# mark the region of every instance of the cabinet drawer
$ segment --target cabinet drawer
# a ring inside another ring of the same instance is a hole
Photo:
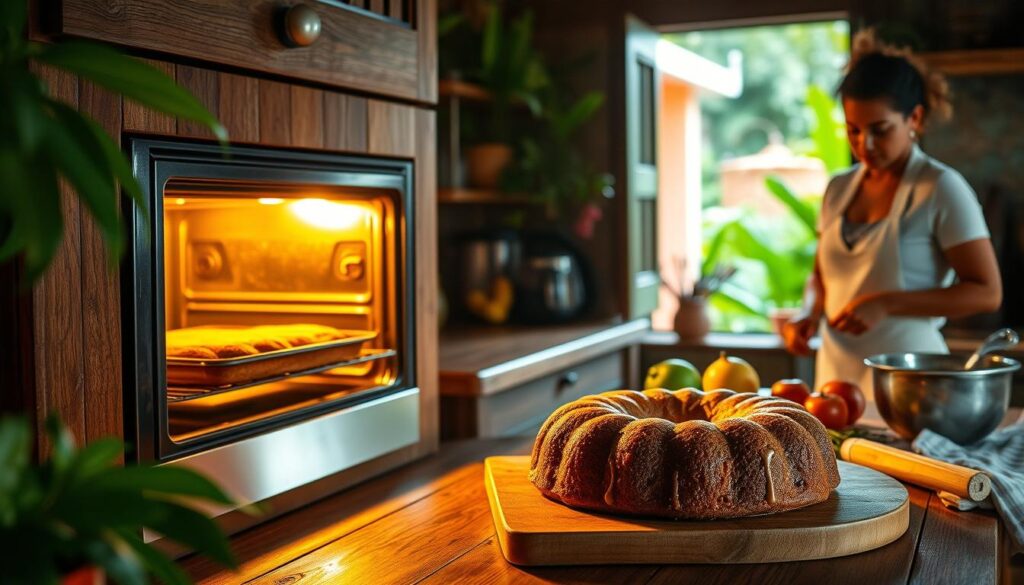
[[[494,394],[475,396],[442,396],[442,438],[489,437],[507,436],[530,430],[543,422],[549,414],[561,405],[586,395],[621,388],[624,383],[623,357],[621,352],[614,352],[579,364],[552,375],[546,376]]]
[[[315,11],[321,22],[320,37],[306,47],[288,47],[281,39],[285,9],[298,3],[294,0],[180,0],[172,3],[164,0],[61,0],[59,13],[52,14],[48,28],[56,28],[56,32],[278,75],[418,101],[436,101],[436,55],[434,33],[434,0],[392,0],[379,6],[379,14],[333,0],[308,0],[304,3]]]

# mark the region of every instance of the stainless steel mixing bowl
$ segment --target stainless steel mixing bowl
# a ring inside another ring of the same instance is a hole
[[[970,444],[983,438],[995,429],[1005,416],[1009,404],[1013,373],[1022,366],[1015,360],[998,356],[985,357],[981,366],[969,371],[962,369],[966,356],[939,354],[908,353],[874,355],[864,361],[872,369],[875,400],[881,415],[894,431],[905,438],[912,439],[922,430],[927,428],[960,444]]]

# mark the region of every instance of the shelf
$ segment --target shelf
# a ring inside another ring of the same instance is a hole
[[[167,387],[167,403],[183,402],[269,383],[295,377],[299,377],[322,372],[333,369],[385,358],[395,356],[397,351],[390,349],[363,349],[358,357],[338,362],[331,363],[299,371],[242,383],[217,387],[207,387],[197,386],[193,387],[181,386]]]
[[[492,97],[491,93],[485,89],[475,84],[459,80],[443,79],[438,81],[438,90],[439,96],[459,98],[470,101],[481,102],[487,102],[491,101]]]
[[[497,205],[522,205],[537,204],[525,195],[507,194],[496,190],[455,188],[438,188],[438,202],[446,204],[474,204]]]
[[[1008,48],[1006,49],[977,49],[934,52],[924,52],[919,54],[930,66],[947,75],[955,76],[1012,74],[1024,72],[1024,48]]]

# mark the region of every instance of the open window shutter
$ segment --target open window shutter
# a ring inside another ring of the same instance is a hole
[[[633,16],[626,16],[625,54],[626,170],[627,224],[629,296],[628,306],[630,319],[645,316],[656,309],[658,302],[659,279],[657,260],[657,192],[658,188],[657,143],[658,112],[660,79],[655,60],[656,47],[659,36],[654,30]]]

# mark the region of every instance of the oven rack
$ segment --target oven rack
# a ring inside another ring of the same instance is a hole
[[[240,383],[214,387],[200,386],[186,386],[180,385],[166,388],[167,402],[172,403],[188,401],[278,381],[322,372],[333,369],[396,356],[397,352],[392,349],[370,349],[362,349],[357,357],[302,370]]]

